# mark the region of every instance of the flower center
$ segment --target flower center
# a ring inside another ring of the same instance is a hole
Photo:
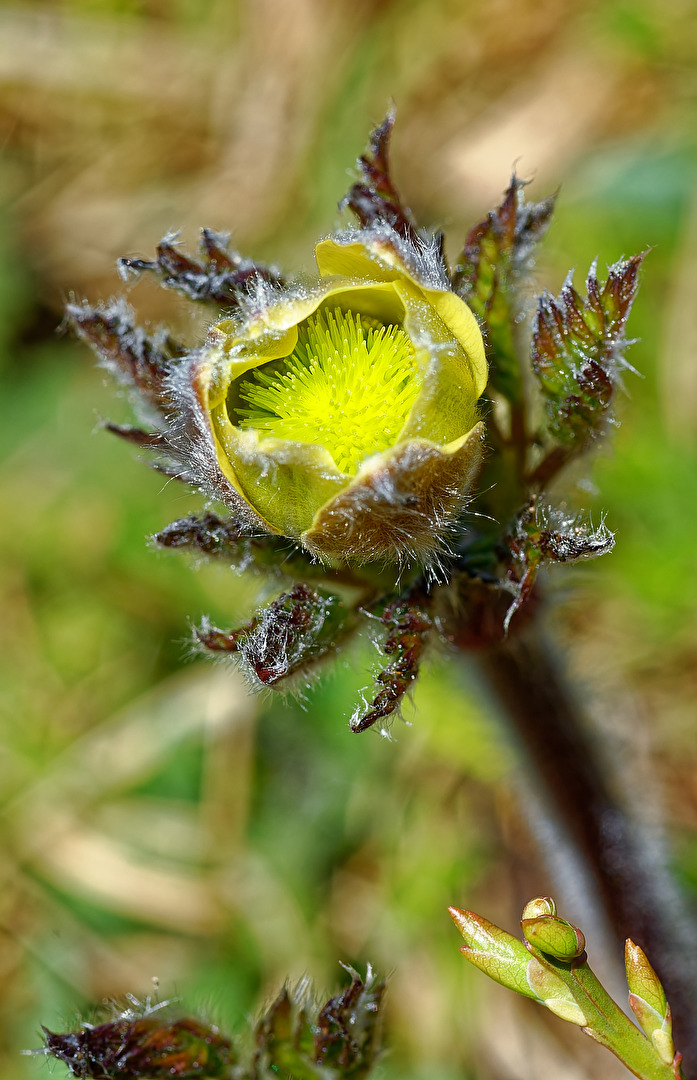
[[[290,356],[254,370],[240,385],[240,398],[252,407],[237,410],[241,427],[252,428],[272,437],[322,445],[328,449],[341,472],[355,474],[366,457],[384,451],[395,443],[422,384],[412,342],[404,331],[395,325],[383,326],[373,319],[335,309],[318,312],[299,325],[297,346]]]

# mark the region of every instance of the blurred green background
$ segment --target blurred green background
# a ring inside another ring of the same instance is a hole
[[[207,614],[226,627],[246,619],[259,599],[259,582],[148,550],[147,536],[200,505],[200,500],[138,464],[129,448],[96,429],[100,416],[126,421],[129,409],[81,346],[55,332],[68,294],[101,299],[123,290],[112,265],[119,254],[150,255],[163,232],[176,227],[191,250],[201,225],[229,231],[240,250],[294,270],[311,268],[313,240],[334,228],[352,164],[392,97],[398,106],[393,158],[399,189],[422,222],[445,227],[453,259],[468,227],[497,202],[514,164],[540,198],[561,185],[558,213],[536,267],[535,289],[557,289],[571,265],[581,280],[594,256],[604,265],[652,246],[630,330],[640,340],[629,355],[642,377],[628,375],[614,444],[568,484],[566,495],[617,530],[617,551],[596,564],[551,578],[556,633],[565,643],[573,670],[650,814],[667,826],[675,868],[691,894],[697,893],[696,587],[697,485],[697,5],[689,0],[604,0],[598,3],[528,0],[55,0],[0,6],[0,431],[2,516],[0,658],[0,1076],[20,1080],[45,1074],[46,1062],[17,1054],[39,1044],[39,1023],[56,1029],[104,997],[160,987],[234,1031],[283,980],[309,974],[324,991],[341,982],[340,960],[392,973],[385,1080],[438,1080],[613,1075],[582,1037],[465,969],[445,906],[472,907],[511,926],[528,896],[555,888],[530,830],[516,757],[470,674],[451,657],[432,656],[392,741],[346,729],[357,692],[370,681],[374,647],[368,643],[340,660],[302,700],[250,696],[236,672],[189,657],[188,622]],[[130,300],[147,323],[166,320],[192,342],[202,323],[180,299],[145,280],[130,289]]]

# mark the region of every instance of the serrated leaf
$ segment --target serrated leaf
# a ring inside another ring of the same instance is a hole
[[[65,1063],[75,1077],[105,1080],[173,1080],[194,1080],[201,1077],[226,1080],[237,1059],[230,1042],[220,1035],[217,1028],[194,1019],[167,1020],[155,1011],[137,1017],[128,1011],[106,1023],[85,1026],[74,1032],[56,1034],[44,1029],[47,1052]]]
[[[349,208],[355,214],[363,228],[369,228],[380,223],[387,224],[403,237],[412,240],[418,240],[418,232],[411,213],[403,204],[391,176],[390,163],[390,140],[396,112],[392,109],[381,124],[372,131],[367,150],[357,161],[358,180],[351,188],[340,204],[340,209]]]
[[[198,642],[210,652],[237,654],[244,668],[258,686],[272,687],[314,663],[330,651],[353,629],[355,618],[353,609],[339,596],[315,589],[305,584],[297,584],[264,608],[246,625],[229,633],[205,623],[195,632]]]
[[[297,1009],[290,995],[288,988],[284,987],[257,1025],[255,1033],[257,1056],[255,1075],[259,1075],[259,1068],[263,1063],[265,1076],[268,1070],[271,1075],[284,1074],[296,1080],[322,1080],[321,1076],[304,1056],[299,1045],[299,1029],[305,1025],[304,1013],[302,1009]]]
[[[380,1030],[380,1009],[386,985],[383,981],[376,982],[369,973],[364,983],[356,971],[351,970],[351,983],[339,994],[329,999],[319,1012],[314,1029],[314,1060],[323,1066],[335,1069],[339,1076],[356,1080],[366,1076],[374,1063],[378,1050]]]
[[[165,333],[152,337],[136,324],[131,309],[120,300],[109,304],[92,306],[86,303],[79,304],[71,303],[66,306],[66,322],[78,336],[89,344],[103,365],[122,382],[138,391],[142,398],[159,413],[166,412],[171,405],[167,380],[186,351]]]
[[[276,271],[262,264],[255,263],[228,249],[227,237],[203,228],[201,246],[202,258],[198,260],[182,252],[176,244],[176,234],[167,235],[158,245],[155,260],[125,257],[118,260],[118,268],[122,277],[127,278],[149,272],[155,273],[164,287],[173,289],[196,301],[209,301],[229,310],[237,307],[250,289],[261,282],[280,284],[282,279]]]
[[[626,324],[639,283],[639,271],[646,252],[612,266],[604,283],[598,281],[595,266],[591,267],[586,283],[587,296],[582,298],[568,279],[558,297],[544,295],[539,302],[533,337],[532,366],[546,400],[547,427],[550,434],[563,445],[580,449],[601,432],[611,415],[610,408],[620,372],[628,366],[623,356],[629,344],[625,335]]]
[[[385,987],[384,981],[375,981],[370,968],[365,980],[350,968],[351,982],[347,987],[318,1008],[312,1008],[307,1000],[306,987],[301,986],[297,993],[285,989],[258,1023],[255,1035],[257,1048],[254,1075],[258,1079],[281,1075],[297,1080],[362,1080],[369,1074],[380,1052],[381,1008]]]
[[[365,731],[379,721],[387,718],[398,709],[405,695],[418,676],[421,661],[428,637],[433,627],[433,622],[429,612],[430,603],[426,596],[418,592],[412,592],[386,605],[378,617],[386,634],[384,640],[378,643],[382,652],[390,661],[380,669],[374,679],[381,689],[369,704],[360,706],[354,713],[350,722],[351,730],[357,733]]]
[[[486,328],[487,357],[490,361],[490,384],[513,403],[519,402],[522,394],[520,363],[515,338],[516,321],[521,312],[520,280],[530,267],[533,249],[548,227],[554,207],[555,196],[538,203],[527,203],[524,196],[525,183],[514,175],[501,205],[470,231],[453,273],[453,288],[467,303]]]
[[[545,564],[581,561],[598,557],[611,551],[615,542],[614,534],[606,527],[603,520],[596,529],[580,514],[571,514],[563,507],[555,507],[543,502],[535,495],[516,518],[504,546],[513,560],[507,572],[514,599],[506,615],[505,625],[507,630],[513,616],[530,599],[538,571]]]
[[[298,547],[289,542],[287,538],[274,535],[250,536],[247,530],[233,518],[223,519],[212,513],[207,513],[200,516],[193,515],[171,523],[152,538],[157,546],[167,549],[197,551],[209,556],[223,558],[237,571],[254,570],[263,574],[275,574],[287,577],[312,577],[316,579],[326,579],[332,576],[332,571],[315,562]]]
[[[231,1041],[224,1037],[216,1026],[194,1018],[172,1016],[176,1002],[144,1003],[128,994],[128,1007],[121,1011],[110,1005],[105,1022],[87,1024],[71,1032],[55,1033],[43,1027],[45,1046],[37,1052],[62,1061],[79,1080],[273,1080],[281,1075],[288,1080],[365,1080],[380,1055],[381,1011],[385,980],[376,980],[369,965],[365,980],[349,967],[350,984],[323,1004],[314,1002],[308,980],[302,980],[296,988],[284,987],[253,1027],[254,1042],[243,1062]]]

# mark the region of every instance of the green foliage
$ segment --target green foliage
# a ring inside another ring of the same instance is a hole
[[[586,279],[587,298],[583,301],[568,280],[559,298],[543,297],[539,304],[532,345],[532,366],[546,399],[548,432],[563,445],[583,447],[605,430],[615,386],[622,370],[628,366],[624,358],[627,345],[625,327],[638,286],[638,274],[644,255],[640,255],[611,267],[606,283],[599,283],[594,267]]]
[[[487,355],[490,362],[490,382],[492,387],[517,406],[522,402],[523,390],[518,351],[522,310],[520,288],[532,266],[535,246],[547,230],[556,200],[551,197],[539,203],[527,203],[524,194],[525,183],[514,175],[500,208],[492,210],[484,221],[473,227],[468,236],[453,275],[454,287],[480,319],[487,330]]]
[[[369,972],[365,980],[351,969],[351,982],[344,990],[321,1005],[313,1002],[306,982],[292,990],[285,987],[254,1025],[253,1046],[239,1047],[223,1036],[216,1026],[194,1018],[175,1016],[173,1003],[142,1004],[132,997],[128,1008],[120,1012],[114,1006],[110,1017],[83,1025],[73,1032],[55,1033],[44,1029],[46,1054],[66,1064],[73,1075],[84,1080],[163,1080],[171,1076],[183,1080],[270,1080],[281,1073],[289,1080],[363,1080],[371,1071],[379,1053],[382,1023],[381,1006],[385,986]]]
[[[1,544],[2,867],[2,1076],[35,1077],[38,1064],[17,1052],[36,1043],[37,1016],[53,1027],[73,1010],[115,990],[142,989],[154,973],[215,1013],[231,1031],[297,960],[329,986],[337,955],[398,967],[391,1008],[391,1054],[380,1068],[385,1077],[451,1080],[474,1075],[476,1031],[451,1009],[461,986],[481,1010],[480,976],[454,969],[446,935],[432,913],[447,901],[494,888],[503,907],[520,861],[507,847],[521,829],[509,804],[514,751],[486,721],[469,679],[430,658],[415,694],[419,723],[359,746],[346,735],[347,703],[371,677],[374,656],[367,646],[300,702],[261,699],[253,754],[235,726],[210,728],[209,701],[239,700],[238,682],[187,657],[188,619],[208,614],[219,626],[241,624],[269,599],[254,579],[196,555],[196,575],[181,560],[148,552],[144,539],[200,507],[102,433],[86,439],[97,415],[114,414],[113,397],[73,343],[54,334],[65,289],[82,280],[98,296],[112,290],[111,263],[119,252],[147,249],[167,227],[198,225],[199,177],[211,174],[226,208],[210,218],[219,228],[232,221],[242,176],[223,174],[232,131],[250,135],[239,159],[257,184],[255,132],[265,147],[274,145],[274,99],[283,103],[282,167],[269,170],[286,201],[236,223],[259,252],[295,265],[346,187],[346,168],[391,93],[401,105],[395,152],[403,191],[422,219],[446,223],[452,236],[465,233],[463,198],[476,203],[466,215],[478,221],[520,151],[524,176],[539,171],[542,193],[562,185],[562,200],[535,276],[555,293],[573,255],[579,267],[656,245],[633,320],[634,363],[644,376],[615,397],[620,426],[614,453],[586,463],[601,494],[569,490],[570,516],[590,500],[596,522],[605,514],[621,541],[611,557],[577,572],[584,589],[563,594],[565,625],[581,675],[627,684],[644,705],[660,760],[654,781],[666,785],[674,858],[692,896],[697,889],[697,849],[692,842],[694,754],[694,537],[697,532],[697,455],[682,376],[693,360],[679,311],[696,286],[690,246],[695,167],[692,108],[695,35],[689,6],[666,17],[665,4],[611,2],[560,21],[554,3],[544,24],[512,4],[491,34],[489,13],[442,1],[350,10],[338,43],[328,35],[332,4],[272,51],[264,24],[227,3],[143,4],[120,24],[117,4],[69,0],[55,14],[60,80],[32,45],[23,64],[28,77],[4,80],[2,192],[19,230],[3,230],[2,303]],[[515,99],[529,101],[566,40],[585,61],[599,48],[614,85],[602,120],[579,125],[551,164],[506,138],[503,170],[483,173],[486,194],[457,173],[457,154],[483,116],[494,143]],[[77,808],[66,834],[88,821],[97,844],[60,869],[50,863],[51,831],[67,801]],[[230,920],[185,924],[183,901],[192,878],[200,884],[192,911],[227,882],[237,904]],[[73,872],[91,862],[127,886],[109,897]],[[104,29],[97,82],[83,46],[95,18]],[[143,78],[115,65],[108,47],[123,40]],[[167,873],[147,889],[136,870],[154,859]],[[238,44],[259,77],[243,82],[234,53]],[[197,49],[208,30],[220,44],[199,67]],[[2,26],[8,52],[15,48],[14,4]],[[262,912],[257,901],[262,881],[274,901]],[[273,81],[285,69],[303,74],[298,83]],[[149,294],[141,300],[155,321],[162,315]],[[180,919],[165,902],[168,895],[182,897]],[[240,103],[240,115],[230,110],[226,84]],[[96,743],[123,749],[91,756]],[[277,931],[261,929],[272,909]],[[144,202],[124,199],[136,184]],[[622,82],[629,57],[632,92]]]
[[[451,915],[466,942],[461,951],[465,957],[497,982],[520,994],[535,999],[558,1017],[578,1026],[593,1039],[610,1050],[641,1080],[682,1080],[681,1056],[673,1047],[669,1007],[661,984],[643,952],[629,939],[626,944],[626,965],[630,1004],[642,1028],[643,1036],[607,993],[590,968],[585,951],[585,937],[578,928],[557,916],[554,901],[547,897],[530,901],[524,910],[521,924],[525,941],[520,941],[476,913],[450,908]]]

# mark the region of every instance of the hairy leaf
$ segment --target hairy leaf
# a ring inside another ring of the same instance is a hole
[[[367,708],[359,707],[351,718],[350,727],[356,733],[365,731],[379,721],[388,717],[400,706],[405,694],[417,677],[427,639],[433,627],[433,622],[428,610],[429,600],[424,594],[413,592],[386,605],[379,617],[382,626],[386,631],[386,637],[381,647],[382,652],[389,658],[389,662],[377,675],[375,680],[381,688]]]
[[[514,402],[519,402],[522,393],[520,365],[515,338],[516,321],[521,313],[521,301],[518,293],[521,276],[530,268],[533,249],[548,227],[555,202],[554,196],[537,203],[527,203],[524,194],[525,182],[513,175],[501,206],[490,212],[485,220],[474,226],[468,235],[453,275],[453,286],[486,327],[487,352],[490,363],[490,380],[495,389]]]
[[[284,988],[257,1025],[255,1034],[257,1049],[255,1063],[258,1079],[280,1075],[296,1080],[363,1080],[371,1071],[380,1051],[381,1009],[385,988],[385,981],[376,981],[370,970],[364,980],[350,968],[351,981],[348,987],[320,1007],[312,1006],[302,985],[296,992]]]
[[[185,350],[164,333],[150,338],[143,329],[135,324],[132,311],[122,300],[107,305],[67,304],[66,319],[77,335],[91,346],[104,366],[122,382],[136,389],[149,405],[163,413],[171,403],[166,381],[178,362],[185,354]]]
[[[118,260],[118,268],[124,278],[145,271],[155,272],[164,287],[175,289],[195,301],[210,301],[228,309],[239,306],[241,299],[260,281],[279,285],[282,279],[276,270],[254,262],[228,250],[228,238],[205,228],[202,232],[201,249],[202,257],[200,261],[181,252],[175,244],[176,234],[165,236],[157,248],[155,261],[124,257]]]
[[[639,271],[646,252],[611,266],[605,283],[599,282],[594,264],[586,280],[587,297],[582,298],[568,279],[558,298],[544,295],[539,302],[533,337],[532,366],[545,398],[548,431],[558,442],[575,450],[581,450],[602,431],[611,414],[611,405],[620,372],[627,367],[624,354],[629,344],[625,336],[625,327],[639,283]]]
[[[197,1019],[173,1015],[174,1002],[142,1003],[129,995],[130,1006],[119,1012],[114,1006],[105,1022],[95,1024],[85,1023],[73,1032],[54,1033],[44,1028],[45,1045],[42,1052],[66,1064],[73,1076],[86,1080],[268,1080],[282,1075],[289,1080],[365,1080],[380,1054],[384,980],[376,980],[369,966],[365,980],[349,967],[350,984],[323,1004],[315,1002],[307,979],[294,988],[285,987],[254,1026],[252,1053],[241,1053],[215,1026]]]
[[[173,522],[153,537],[154,544],[162,548],[194,551],[226,559],[234,569],[240,572],[250,570],[265,574],[275,574],[282,577],[321,580],[346,579],[350,584],[350,574],[343,574],[315,561],[300,548],[287,538],[272,534],[260,536],[250,535],[247,527],[233,518],[222,519],[211,512],[198,516],[193,515]]]
[[[352,186],[340,205],[340,209],[348,206],[358,218],[362,227],[367,228],[379,223],[386,223],[405,239],[416,240],[418,236],[416,226],[410,211],[404,206],[391,177],[389,155],[391,135],[396,113],[392,109],[381,124],[372,131],[366,153],[357,160],[357,167],[360,179]]]
[[[85,1025],[75,1032],[56,1034],[44,1028],[46,1051],[66,1064],[74,1076],[82,1078],[107,1078],[115,1080],[138,1080],[145,1077],[154,1080],[192,1080],[199,1077],[216,1079],[231,1077],[231,1067],[237,1059],[231,1043],[220,1035],[216,1027],[188,1018],[170,1021],[153,1011],[138,1016],[128,1009],[124,1014],[100,1025]]]
[[[309,666],[336,648],[338,643],[352,630],[355,622],[355,612],[338,596],[316,590],[305,584],[298,584],[272,602],[244,627],[229,633],[204,623],[196,632],[197,640],[208,651],[238,654],[244,668],[258,686],[272,687]]]
[[[612,551],[615,543],[614,535],[603,522],[596,528],[577,514],[569,514],[563,507],[553,507],[543,503],[536,495],[516,519],[503,547],[513,557],[509,567],[509,579],[514,595],[514,599],[506,614],[505,626],[507,630],[513,615],[529,600],[540,567],[546,563],[564,563],[595,558]]]

